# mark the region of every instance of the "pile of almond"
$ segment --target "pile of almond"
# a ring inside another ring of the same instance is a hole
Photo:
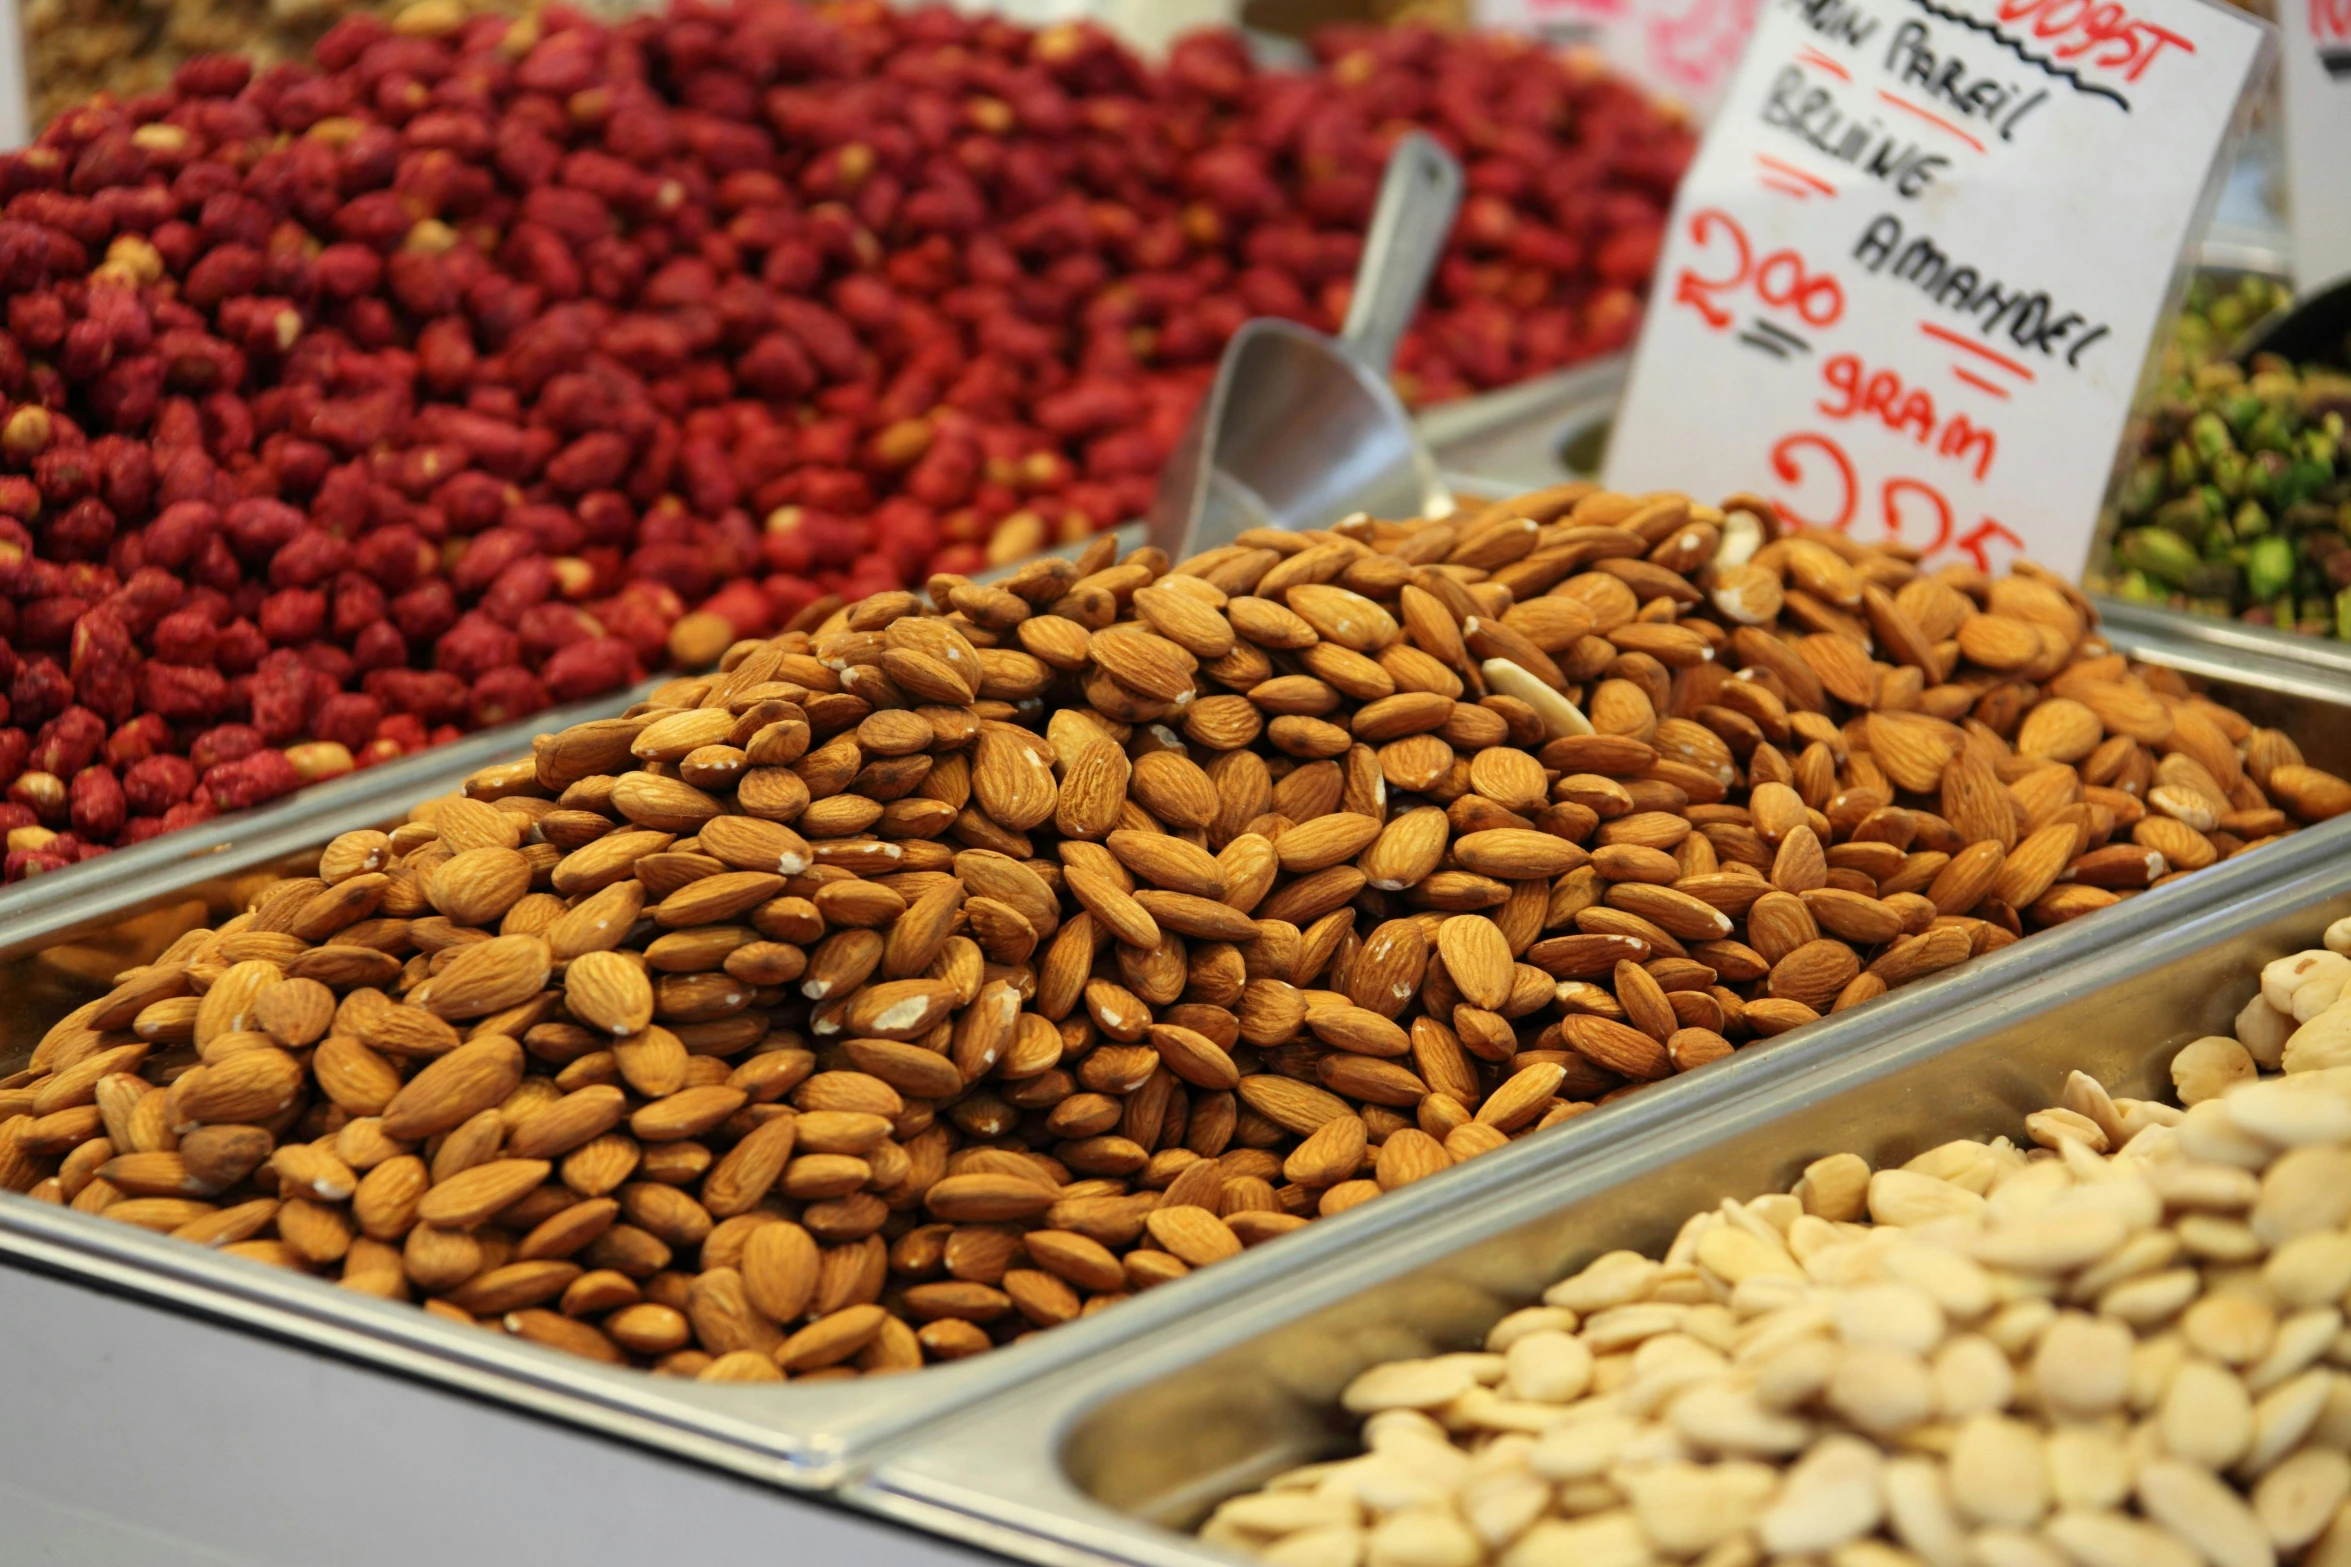
[[[715,677],[674,682],[636,713],[541,739],[533,761],[487,770],[392,833],[352,832],[219,930],[193,932],[62,1023],[0,1092],[0,1184],[602,1358],[718,1378],[854,1374],[958,1357],[1099,1308],[1691,1067],[2351,806],[2351,786],[2302,765],[2290,742],[2104,651],[2073,591],[2039,574],[1989,582],[1826,537],[1781,538],[1767,503],[1617,495],[1574,485],[1440,523],[1349,521],[1328,532],[1257,534],[1171,569],[1155,552],[1038,563],[995,587],[950,577],[844,608],[815,630],[732,648]]]
[[[2351,1082],[2350,919],[2313,950],[2269,964],[2232,1037],[2198,1039],[2173,1061],[2184,1108],[2112,1097],[2074,1072],[2059,1105],[2025,1118],[2026,1143],[1953,1141],[1876,1172],[1849,1152],[1814,1161],[1790,1193],[1731,1201],[1688,1220],[1661,1262],[1611,1251],[1492,1328],[1483,1351],[1384,1364],[1357,1376],[1342,1401],[1364,1420],[1362,1455],[1299,1469],[1216,1509],[1204,1537],[1285,1567],[1635,1567],[1654,1562],[1832,1564],[1836,1567],[2257,1567],[2283,1560],[2335,1567],[2351,1558]]]

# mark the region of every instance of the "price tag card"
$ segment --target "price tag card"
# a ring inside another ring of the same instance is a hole
[[[2271,47],[2268,26],[2208,0],[1769,0],[1739,72],[1682,188],[1605,468],[1612,487],[1767,495],[1791,519],[1994,569],[2020,553],[2074,575],[2086,564],[2121,432],[2157,329],[2181,285],[2179,255],[2218,195],[2214,167]]]
[[[2297,286],[2305,295],[2351,275],[2351,0],[2279,0],[2279,22],[2289,214]]]
[[[1551,42],[1587,44],[1614,68],[1643,88],[1679,104],[1702,121],[1712,115],[1735,73],[1762,0],[1476,0],[1472,15],[1477,26],[1532,34]]]

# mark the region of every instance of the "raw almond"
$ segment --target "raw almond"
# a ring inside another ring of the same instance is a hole
[[[1452,982],[1463,997],[1492,1011],[1506,1004],[1512,989],[1515,963],[1507,939],[1491,920],[1475,915],[1456,915],[1438,927],[1436,944]]]
[[[1127,830],[1109,834],[1107,846],[1124,866],[1145,882],[1164,889],[1210,899],[1222,899],[1226,889],[1225,877],[1217,859],[1203,848],[1166,834]]]
[[[570,962],[565,977],[565,1002],[572,1015],[590,1028],[616,1036],[627,1036],[645,1029],[652,1021],[655,1003],[652,986],[641,963],[608,950],[581,954]]]
[[[449,1229],[471,1230],[535,1189],[550,1174],[551,1166],[544,1160],[505,1158],[477,1165],[431,1187],[417,1204],[416,1216],[422,1223]]]
[[[1453,850],[1458,863],[1468,870],[1505,879],[1551,878],[1582,865],[1589,856],[1573,843],[1549,833],[1521,829],[1497,828],[1463,835],[1455,840]]]
[[[2079,829],[2069,824],[2045,826],[2024,839],[2006,859],[1993,886],[1993,895],[2013,908],[2029,905],[2046,891],[2076,852],[2080,836]]]
[[[2089,755],[2103,738],[2103,726],[2095,712],[2083,703],[2059,697],[2038,704],[2027,716],[2017,735],[2015,744],[2018,754],[2074,763]]]
[[[1823,938],[1804,943],[1774,963],[1767,983],[1770,996],[1798,1002],[1821,1012],[1860,971],[1859,959],[1850,947],[1838,940]]]
[[[469,1019],[483,1017],[517,1005],[537,995],[545,987],[552,964],[551,948],[537,936],[502,936],[467,946],[416,995],[417,1001],[435,1015],[447,1019]]]
[[[2042,643],[2030,624],[2000,614],[1974,615],[1961,622],[1956,633],[1959,650],[1970,661],[1991,670],[2004,671],[2022,669],[2042,656]]]
[[[2301,765],[2285,765],[2271,768],[2266,783],[2267,790],[2299,820],[2313,823],[2351,812],[2351,785],[2331,773]]]
[[[1898,787],[1918,794],[1937,790],[1958,747],[1957,736],[1935,720],[1916,714],[1871,712],[1866,724],[1871,756]]]
[[[435,867],[427,879],[426,890],[433,907],[459,925],[484,926],[492,924],[529,890],[533,873],[530,861],[515,848],[481,847],[458,852]]]
[[[1422,807],[1401,813],[1385,825],[1371,845],[1363,850],[1358,864],[1370,885],[1381,890],[1394,891],[1417,885],[1442,864],[1450,826],[1443,812],[1433,807]]]
[[[1282,1165],[1283,1175],[1302,1186],[1325,1188],[1353,1178],[1362,1165],[1367,1146],[1367,1133],[1363,1121],[1355,1115],[1339,1115],[1323,1123],[1294,1149]]]
[[[778,1323],[792,1323],[804,1315],[818,1282],[820,1255],[818,1246],[801,1225],[786,1221],[754,1229],[744,1251],[741,1274],[744,1291],[751,1305]]]
[[[1296,873],[1309,873],[1332,867],[1366,850],[1383,832],[1383,824],[1375,818],[1342,811],[1303,822],[1284,831],[1275,845],[1283,869]]]
[[[393,1138],[417,1140],[453,1129],[481,1111],[499,1105],[513,1092],[523,1073],[523,1052],[515,1040],[502,1036],[490,1036],[467,1043],[432,1061],[401,1088],[380,1111],[383,1132]]]
[[[813,862],[809,845],[798,833],[780,823],[742,815],[720,815],[702,823],[696,836],[701,851],[738,870],[784,876],[799,875]]]

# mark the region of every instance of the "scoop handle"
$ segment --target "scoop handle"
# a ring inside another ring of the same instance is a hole
[[[1447,241],[1461,198],[1464,178],[1458,161],[1425,132],[1411,131],[1398,140],[1386,168],[1357,271],[1341,340],[1356,358],[1385,377],[1404,332],[1412,320]]]

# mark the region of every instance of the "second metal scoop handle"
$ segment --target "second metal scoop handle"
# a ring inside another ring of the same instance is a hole
[[[1461,166],[1440,144],[1423,132],[1411,131],[1400,138],[1386,167],[1354,282],[1350,306],[1339,338],[1354,356],[1385,378],[1401,338],[1416,312],[1447,241],[1464,190]]]

